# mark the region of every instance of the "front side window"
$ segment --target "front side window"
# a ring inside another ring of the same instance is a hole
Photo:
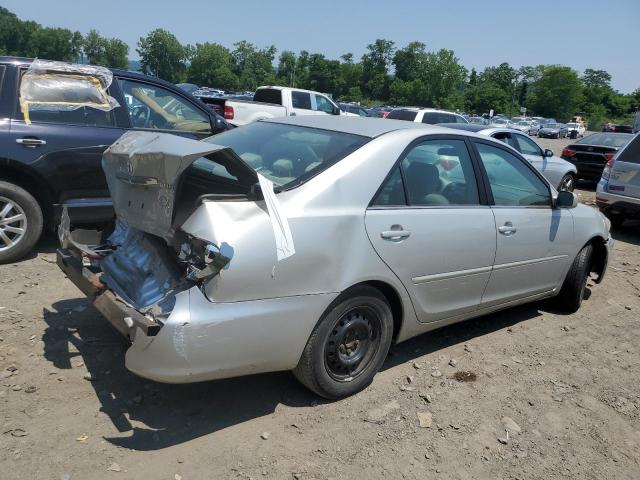
[[[118,79],[123,92],[132,128],[159,130],[169,130],[207,134],[211,132],[211,126],[208,117],[197,108],[178,95],[162,87],[132,80]]]
[[[517,149],[523,154],[527,155],[542,156],[542,151],[538,145],[533,141],[527,137],[523,135],[514,134],[515,139],[518,147]]]
[[[546,184],[518,157],[502,149],[482,143],[476,143],[479,155],[488,177],[495,205],[500,206],[524,207],[531,206],[551,206],[550,190]]]
[[[316,105],[316,110],[330,114],[332,114],[333,113],[334,105],[325,97],[321,95],[315,95]]]
[[[405,156],[400,165],[402,176],[395,172],[387,180],[374,201],[374,205],[383,206],[396,205],[403,200],[410,206],[444,206],[479,205],[479,200],[477,187],[470,156],[463,140],[429,140],[422,142],[411,149]]]
[[[311,98],[309,92],[291,91],[292,103],[292,107],[294,108],[310,110],[312,109],[311,102]]]
[[[344,158],[368,142],[369,138],[345,133],[290,125],[265,122],[257,122],[219,134],[204,140],[219,145],[229,147],[253,169],[273,182],[276,187],[293,188]],[[214,174],[227,175],[222,171],[213,171]]]

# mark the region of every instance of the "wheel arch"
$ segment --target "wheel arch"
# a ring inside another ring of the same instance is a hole
[[[378,280],[369,280],[367,281],[363,281],[353,285],[343,291],[338,298],[341,298],[354,289],[363,286],[368,286],[376,289],[383,295],[389,304],[392,312],[393,322],[393,341],[396,340],[403,324],[404,313],[404,309],[400,295],[394,286],[384,281]]]
[[[33,196],[39,204],[43,214],[45,225],[52,219],[54,195],[46,181],[35,173],[6,159],[0,160],[0,180],[11,183],[25,190]]]

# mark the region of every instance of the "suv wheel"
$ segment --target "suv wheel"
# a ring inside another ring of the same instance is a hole
[[[559,191],[567,191],[572,192],[574,191],[575,183],[575,176],[571,173],[566,173],[562,178],[559,187]]]
[[[9,263],[19,259],[28,253],[40,238],[43,226],[43,218],[42,211],[38,203],[32,195],[22,188],[7,182],[0,181],[0,264]]]
[[[305,347],[298,364],[293,373],[302,384],[322,397],[333,399],[349,396],[368,386],[386,358],[391,343],[393,330],[393,319],[390,307],[386,299],[376,288],[361,286],[346,292],[330,306],[314,329]]]

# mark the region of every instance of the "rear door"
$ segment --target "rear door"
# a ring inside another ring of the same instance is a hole
[[[494,266],[482,302],[487,305],[498,304],[549,292],[559,286],[563,273],[573,259],[569,257],[572,250],[573,230],[573,218],[569,209],[553,209],[550,187],[528,164],[509,149],[498,144],[473,140],[488,182],[488,189],[496,226],[497,248]]]
[[[16,94],[13,100],[13,117],[10,128],[9,140],[6,144],[8,156],[27,164],[45,178],[54,190],[54,203],[61,203],[81,201],[85,205],[89,202],[93,204],[97,202],[109,203],[109,194],[101,167],[101,158],[103,150],[123,134],[125,130],[119,124],[117,117],[119,108],[107,112],[88,107],[82,107],[71,110],[63,110],[42,106],[38,108],[29,107],[29,121],[25,120]],[[13,79],[17,92],[26,68],[20,68]]]
[[[616,157],[610,176],[608,189],[613,193],[630,197],[640,200],[640,134],[637,134],[634,138]]]
[[[421,322],[429,322],[466,313],[478,307],[489,278],[496,250],[496,234],[493,214],[476,182],[478,168],[469,153],[468,145],[463,136],[427,137],[411,144],[392,170],[367,210],[365,220],[366,229],[373,247],[381,258],[401,280],[411,297],[417,316]]]
[[[292,106],[290,115],[315,115],[312,105],[311,93],[307,92],[295,90],[290,90],[291,98],[291,102]]]

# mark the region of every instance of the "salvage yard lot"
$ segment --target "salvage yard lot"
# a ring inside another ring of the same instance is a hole
[[[0,462],[3,479],[42,479],[143,478],[156,479],[243,478],[306,479],[379,478],[526,479],[537,478],[640,479],[640,224],[636,221],[615,232],[615,254],[603,284],[590,287],[590,297],[575,315],[559,315],[542,303],[528,305],[432,332],[395,347],[371,387],[349,399],[326,403],[300,386],[288,372],[189,385],[162,385],[136,377],[124,369],[125,343],[55,266],[55,240],[43,240],[37,253],[17,264],[0,266]],[[541,145],[559,153],[571,140],[542,140]],[[581,201],[593,203],[593,187],[582,186]],[[456,372],[473,372],[475,381],[456,381]]]

